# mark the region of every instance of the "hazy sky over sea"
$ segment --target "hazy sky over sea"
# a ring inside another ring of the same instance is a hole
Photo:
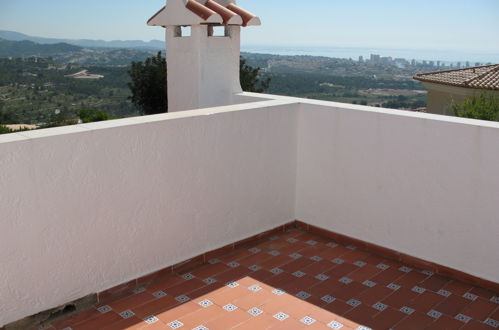
[[[246,45],[363,47],[390,48],[402,48],[499,52],[499,0],[493,0],[304,0],[239,0],[238,4],[260,16],[264,25],[260,27],[245,28],[242,41]],[[163,0],[0,0],[0,29],[20,32],[35,36],[62,38],[86,39],[123,40],[138,39],[142,40],[163,39],[163,28],[146,26],[147,19],[165,4]]]

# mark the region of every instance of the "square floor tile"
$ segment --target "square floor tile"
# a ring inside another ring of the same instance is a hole
[[[307,316],[303,318],[299,321],[307,325],[311,325],[317,321],[311,317]]]
[[[165,292],[161,291],[157,291],[152,294],[152,295],[157,298],[161,298],[167,296],[167,294]]]
[[[474,294],[467,292],[469,293],[466,293],[462,296],[465,298],[472,301],[476,300],[478,297],[478,296]]]
[[[127,319],[135,315],[131,310],[126,310],[120,313],[119,314],[123,319]]]
[[[353,280],[349,278],[345,277],[341,277],[343,278],[339,279],[339,282],[346,284],[349,284],[353,282]]]
[[[206,308],[213,305],[213,302],[209,301],[211,300],[205,299],[201,301],[198,304],[203,307]]]
[[[156,316],[152,315],[143,319],[147,324],[153,324],[159,321],[159,320]]]
[[[306,292],[302,291],[298,293],[297,292],[296,297],[297,297],[301,299],[305,300],[311,297],[311,294],[310,294]]]
[[[279,296],[285,294],[285,291],[284,291],[280,289],[275,289],[271,292],[274,294]]]
[[[195,276],[189,273],[187,273],[183,275],[182,278],[184,278],[186,280],[190,280],[195,278]]]
[[[361,303],[361,302],[355,299],[351,299],[347,301],[346,304],[352,306],[352,307],[356,307],[362,304]]]
[[[325,295],[327,296],[324,296],[320,299],[323,301],[327,303],[330,303],[336,300],[337,299],[329,295]]]
[[[167,324],[170,328],[175,329],[177,329],[183,327],[184,324],[181,322],[177,320],[173,321]]]
[[[344,327],[345,326],[341,323],[337,321],[333,321],[329,323],[326,325],[330,328],[335,329],[340,329]]]
[[[189,297],[185,295],[182,295],[177,297],[174,299],[181,303],[184,303],[190,300],[190,298]]]
[[[379,311],[383,311],[388,308],[388,306],[382,303],[379,302],[377,303],[373,305],[372,304],[372,308],[373,308]]]
[[[232,304],[228,304],[224,306],[223,305],[223,309],[229,312],[236,311],[234,310],[238,309],[238,307]]]
[[[491,318],[487,318],[484,322],[486,324],[493,327],[494,328],[495,328],[499,327],[499,321],[495,320]]]
[[[101,313],[106,313],[112,310],[112,308],[110,306],[106,305],[104,306],[102,306],[96,309]]]
[[[138,294],[146,291],[147,290],[143,287],[139,287],[132,290],[132,292],[136,294]]]
[[[324,274],[320,274],[316,276],[315,277],[315,278],[321,281],[325,281],[325,280],[329,279],[329,276],[328,276]]]
[[[254,307],[249,310],[248,309],[248,313],[252,315],[253,316],[257,316],[263,314],[263,311],[258,308]]]
[[[257,271],[261,269],[262,269],[262,267],[257,265],[253,265],[247,268],[249,269],[256,272]]]
[[[226,285],[227,287],[231,288],[235,288],[239,286],[239,284],[238,283],[234,281],[229,281],[231,282],[227,282]]]
[[[281,274],[279,273],[283,273],[283,270],[279,268],[274,268],[270,270],[270,272],[276,275]]]
[[[280,312],[276,314],[273,317],[280,321],[283,321],[289,318],[289,315],[285,314],[287,313]]]
[[[250,289],[248,290],[255,292],[259,292],[257,291],[263,290],[261,289],[263,288],[258,285],[253,285],[247,288]]]
[[[426,290],[427,289],[418,286],[414,286],[411,290],[414,292],[421,294],[425,292]]]
[[[395,291],[400,289],[401,287],[402,286],[392,283],[391,283],[387,285],[388,288],[393,290]]]
[[[414,313],[415,311],[414,309],[406,306],[402,306],[404,307],[400,308],[400,311],[404,313],[405,314],[410,315]]]
[[[426,314],[429,316],[435,319],[439,319],[442,315],[442,313],[435,310],[431,310]]]
[[[462,314],[459,314],[455,316],[455,319],[464,323],[468,323],[472,318],[466,315]]]
[[[371,288],[377,285],[376,284],[376,283],[372,281],[368,280],[367,280],[362,283],[362,284],[366,286]]]
[[[217,282],[218,281],[212,278],[206,278],[208,279],[204,279],[203,282],[209,285]]]
[[[440,289],[437,293],[442,296],[447,297],[448,297],[452,294],[451,292],[446,290]]]

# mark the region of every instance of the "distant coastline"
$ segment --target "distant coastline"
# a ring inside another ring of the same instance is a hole
[[[395,58],[403,58],[407,60],[426,61],[441,61],[447,64],[463,63],[467,61],[473,64],[477,63],[499,63],[499,53],[484,53],[469,51],[451,51],[410,49],[380,48],[342,47],[329,47],[325,46],[321,47],[315,46],[280,46],[258,45],[242,45],[242,51],[245,52],[270,54],[279,55],[290,55],[321,56],[335,58],[351,58],[357,61],[360,55],[367,59],[372,54],[378,54],[382,56],[387,56]]]

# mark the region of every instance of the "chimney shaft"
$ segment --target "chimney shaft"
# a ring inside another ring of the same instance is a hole
[[[148,25],[161,26],[166,28],[167,61],[168,79],[168,108],[170,112],[217,106],[229,105],[234,103],[235,94],[242,92],[239,79],[240,43],[241,26],[252,25],[260,25],[259,18],[237,6],[234,0],[168,0],[166,6],[148,21]]]

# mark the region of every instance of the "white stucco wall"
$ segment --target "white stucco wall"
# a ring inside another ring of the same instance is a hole
[[[0,210],[1,218],[0,243],[0,325],[108,288],[296,219],[466,272],[488,280],[499,281],[499,243],[497,239],[499,207],[499,152],[499,124],[448,117],[244,92],[240,97],[246,102],[255,97],[275,100],[194,111],[190,111],[4,135],[0,135]]]
[[[114,286],[192,257],[294,220],[294,198],[296,135],[296,109],[279,100],[222,109],[159,115],[0,136],[0,210],[1,218],[0,243],[0,326],[21,318]]]
[[[296,217],[311,224],[472,274],[488,280],[499,282],[499,202],[499,152],[499,124],[440,116],[361,107],[320,102],[315,105],[303,104],[299,113]]]

